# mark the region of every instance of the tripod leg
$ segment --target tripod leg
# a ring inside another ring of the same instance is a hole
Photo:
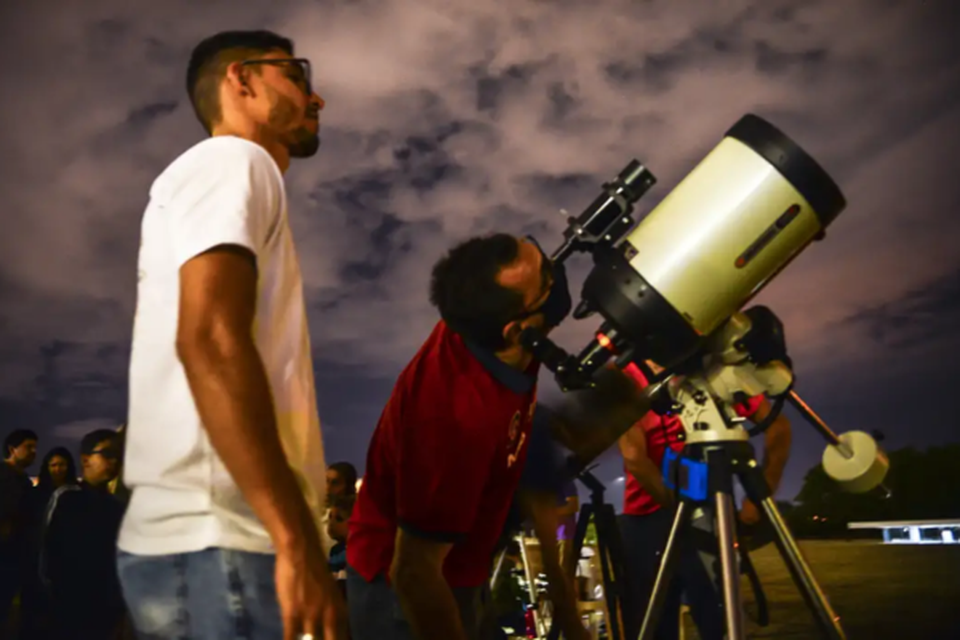
[[[619,531],[613,506],[604,505],[596,512],[596,525],[601,568],[604,585],[604,591],[609,617],[608,623],[611,640],[625,640],[622,610],[624,602],[623,583],[622,579],[624,572],[619,543]]]
[[[832,640],[844,640],[846,636],[839,622],[839,616],[835,613],[817,582],[798,545],[789,530],[772,497],[762,471],[752,457],[744,465],[740,464],[739,477],[749,499],[761,507],[767,520],[775,531],[775,542],[794,581],[815,618],[823,636]]]
[[[775,541],[792,576],[808,606],[814,614],[823,636],[832,640],[844,640],[846,636],[839,622],[839,616],[835,613],[813,574],[800,549],[783,519],[772,497],[768,497],[760,503],[767,518],[776,532]]]
[[[615,583],[618,601],[618,615],[617,619],[621,635],[626,640],[637,640],[626,637],[626,630],[624,624],[624,608],[632,602],[632,596],[631,585],[625,563],[623,540],[616,514],[612,506],[607,508],[607,517],[610,533],[608,544],[613,572],[613,579]]]
[[[678,559],[680,539],[684,529],[688,523],[690,510],[694,507],[683,501],[679,501],[673,523],[661,559],[650,600],[645,613],[640,634],[640,640],[652,640],[654,636]]]
[[[493,573],[490,580],[490,589],[493,590],[496,586],[506,557],[507,549],[505,548],[499,553]]]
[[[581,556],[583,545],[590,521],[592,516],[596,521],[600,518],[593,505],[588,503],[581,506],[580,511],[578,515],[574,538],[572,542],[574,551],[572,552],[579,558]],[[547,640],[558,640],[560,636],[560,626],[554,615],[550,627],[546,635]],[[577,585],[574,579],[574,585]]]
[[[728,640],[745,640],[745,631],[739,573],[737,558],[735,535],[735,514],[732,494],[718,491],[715,495],[715,503],[717,530],[721,563],[724,606]]]

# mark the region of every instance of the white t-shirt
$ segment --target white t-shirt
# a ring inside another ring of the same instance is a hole
[[[230,244],[248,248],[257,257],[258,291],[254,336],[271,388],[282,446],[320,528],[325,500],[325,460],[315,395],[310,345],[299,264],[287,218],[287,203],[282,174],[273,159],[260,145],[235,137],[214,137],[199,143],[178,157],[154,182],[142,223],[138,270],[137,302],[129,376],[129,410],[123,480],[133,490],[118,539],[119,548],[129,553],[148,555],[183,553],[214,547],[265,553],[273,552],[272,541],[213,448],[204,429],[175,346],[178,319],[179,269],[188,260],[217,245]]]

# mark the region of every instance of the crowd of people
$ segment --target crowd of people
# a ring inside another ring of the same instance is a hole
[[[53,446],[42,458],[35,478],[30,476],[37,458],[39,438],[33,430],[16,429],[4,437],[4,457],[0,473],[0,640],[124,640],[135,637],[127,613],[117,575],[116,561],[118,532],[129,495],[120,477],[123,454],[123,427],[117,430],[95,429],[84,435],[78,446],[80,469],[68,447]],[[348,462],[336,462],[326,469],[326,530],[332,542],[328,566],[344,587],[346,525],[355,499],[358,476],[355,466]]]
[[[4,524],[4,602],[10,601],[13,550],[29,547],[29,579],[19,584],[25,619],[43,592],[58,638],[100,638],[125,617],[134,636],[146,639],[224,639],[487,640],[503,633],[491,606],[490,579],[495,557],[522,528],[538,538],[554,618],[568,640],[586,640],[572,579],[578,562],[570,543],[576,513],[570,452],[553,436],[550,411],[536,399],[540,364],[520,337],[529,328],[547,334],[564,321],[573,306],[563,266],[553,262],[532,237],[495,233],[466,239],[452,247],[432,268],[427,289],[440,318],[398,378],[370,439],[360,491],[354,495],[356,472],[344,465],[326,466],[300,263],[289,221],[284,176],[291,162],[317,154],[323,99],[313,90],[310,61],[296,56],[291,40],[267,31],[229,31],[210,36],[194,49],[186,71],[186,91],[207,137],[176,158],[152,184],[141,227],[137,295],[130,366],[128,423],[123,435],[123,501],[105,489],[118,471],[121,450],[114,432],[94,432],[80,443],[82,479],[76,491],[63,490],[70,482],[70,453],[51,451],[43,466],[44,488],[29,488],[25,474],[35,455],[37,436],[18,432],[7,439],[5,473],[34,506],[18,525]],[[635,425],[619,440],[627,474],[623,528],[629,581],[637,586],[625,604],[628,638],[645,606],[674,497],[660,480],[659,465],[667,447],[681,448],[679,419],[637,410]],[[670,597],[676,608],[685,593],[706,639],[722,637],[712,623],[720,614],[715,584],[700,549],[691,549]],[[789,450],[789,423],[782,416],[766,431],[763,463],[768,484],[775,490]],[[761,420],[771,408],[758,396],[737,408],[743,416]],[[659,637],[676,637],[677,615],[665,613]],[[760,517],[749,501],[739,511],[744,523]],[[638,399],[646,379],[627,382]]]
[[[4,629],[15,598],[19,597],[19,630],[15,637],[38,640],[75,637],[78,629],[90,637],[112,638],[122,630],[123,602],[115,570],[116,538],[123,512],[123,492],[117,490],[116,480],[120,471],[121,435],[117,430],[97,429],[85,434],[79,444],[79,470],[71,451],[62,447],[51,448],[41,461],[36,486],[28,475],[37,455],[38,437],[33,431],[21,429],[7,435],[4,442],[5,459],[0,468],[0,495],[3,499],[0,514],[0,563],[3,567],[0,583],[0,629]]]

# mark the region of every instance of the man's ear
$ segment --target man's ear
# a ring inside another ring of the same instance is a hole
[[[243,65],[240,62],[236,61],[231,63],[227,66],[224,78],[228,86],[232,92],[242,95],[249,95],[253,93],[248,81],[250,73],[250,68]]]
[[[503,327],[502,335],[507,346],[513,346],[519,342],[519,337],[524,328],[520,321],[512,321]]]

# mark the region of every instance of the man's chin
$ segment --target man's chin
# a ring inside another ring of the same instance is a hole
[[[307,136],[296,141],[288,147],[291,158],[309,158],[316,154],[320,146],[321,142],[319,134],[315,133]]]

